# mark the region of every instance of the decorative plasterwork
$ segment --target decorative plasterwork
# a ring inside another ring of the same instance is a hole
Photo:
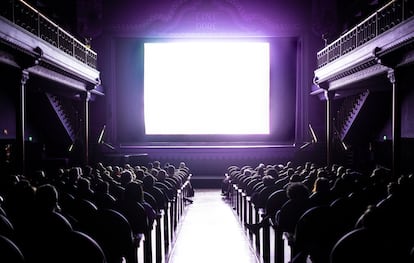
[[[301,27],[295,20],[291,21],[276,21],[265,14],[250,10],[247,4],[238,0],[176,0],[169,2],[171,4],[153,8],[147,13],[140,13],[139,19],[135,19],[126,15],[123,21],[118,20],[112,24],[108,25],[108,30],[116,34],[135,34],[140,36],[153,37],[163,36],[184,37],[208,36],[212,35],[220,37],[221,36],[267,36],[276,33],[288,35],[297,34]],[[250,5],[259,3],[253,2]]]

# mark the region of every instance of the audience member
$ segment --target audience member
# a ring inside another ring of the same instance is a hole
[[[276,214],[275,219],[275,224],[279,231],[286,232],[293,234],[294,233],[296,224],[302,214],[308,209],[309,209],[311,204],[309,198],[310,192],[308,188],[304,184],[300,182],[293,182],[289,184],[286,190],[286,194],[289,199],[281,208]]]
[[[80,177],[78,180],[77,185],[77,189],[75,197],[78,199],[83,199],[91,201],[94,199],[94,192],[91,188],[90,180],[84,177]]]
[[[332,200],[332,196],[330,190],[330,184],[328,179],[324,177],[318,177],[315,181],[312,191],[312,192],[309,198],[312,206],[315,206],[330,205],[330,204]]]
[[[155,186],[154,187],[155,181],[156,180],[152,175],[148,175],[143,177],[143,190],[153,196],[156,202],[156,207],[152,207],[157,211],[164,210],[167,206],[168,201],[168,197],[166,195],[165,196],[163,191]]]
[[[95,188],[94,195],[94,199],[93,197],[94,202],[99,209],[113,209],[115,208],[116,200],[114,196],[110,194],[109,189],[109,183],[106,181],[100,180],[97,184]]]
[[[144,193],[142,185],[136,182],[132,181],[126,185],[123,199],[117,201],[117,206],[120,212],[127,218],[130,223],[133,230],[136,236],[140,234],[147,233],[151,230],[153,223],[157,216],[157,214],[153,207],[148,203],[144,199]]]
[[[120,175],[119,181],[121,186],[125,188],[129,183],[134,181],[134,177],[131,171],[129,170],[125,170],[121,172]]]

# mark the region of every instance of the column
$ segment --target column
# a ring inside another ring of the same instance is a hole
[[[332,139],[333,135],[332,122],[332,101],[334,96],[334,92],[326,90],[325,89],[326,107],[326,165],[329,166],[332,164]]]
[[[22,70],[22,74],[20,83],[20,87],[18,91],[19,92],[18,97],[18,102],[16,118],[16,147],[17,151],[16,156],[16,165],[17,173],[25,175],[26,169],[26,160],[25,141],[26,119],[26,84],[29,77],[29,72],[26,70]]]
[[[400,160],[401,146],[401,88],[399,84],[397,79],[401,77],[395,69],[389,69],[387,76],[389,80],[392,85],[392,171],[394,178],[398,178],[400,176],[401,168]]]
[[[91,97],[91,93],[88,91],[84,94],[84,135],[83,133],[84,141],[84,156],[83,161],[85,165],[89,164],[89,102]]]

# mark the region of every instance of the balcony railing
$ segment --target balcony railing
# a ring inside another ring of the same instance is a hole
[[[320,68],[348,53],[387,31],[406,20],[414,16],[414,0],[392,0],[374,13],[333,42],[317,53],[317,67]]]
[[[21,0],[0,0],[0,15],[18,26],[33,34],[78,60],[91,67],[96,69],[97,65],[97,53],[71,35],[27,3]]]

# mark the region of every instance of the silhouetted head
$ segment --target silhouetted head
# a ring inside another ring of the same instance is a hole
[[[143,169],[137,168],[139,169],[135,169],[136,180],[137,179],[139,180],[142,181],[145,175],[145,171]]]
[[[157,175],[157,180],[160,181],[164,181],[167,176],[167,172],[163,169],[159,171]]]
[[[268,175],[266,175],[262,177],[262,181],[265,187],[266,186],[270,186],[274,184],[275,180],[272,176]]]
[[[122,186],[126,186],[129,183],[133,181],[133,176],[131,172],[132,171],[126,170],[125,170],[121,172],[120,177],[120,182]]]
[[[143,187],[146,189],[152,188],[154,184],[155,180],[154,176],[148,175],[143,178]]]
[[[315,192],[329,192],[330,190],[330,184],[328,179],[324,177],[320,177],[315,180],[314,187],[312,191]]]
[[[144,198],[144,192],[141,184],[140,184],[136,182],[130,182],[126,185],[124,195],[125,200],[129,201],[142,202],[143,202]]]
[[[168,166],[167,170],[167,174],[170,176],[174,175],[175,173],[175,167],[173,165],[169,165],[171,166]]]
[[[104,194],[105,193],[109,193],[109,183],[106,181],[101,180],[101,181],[98,182],[95,188],[95,192],[98,193]]]
[[[50,211],[50,212],[54,211],[59,208],[58,203],[58,193],[56,189],[53,185],[49,184],[45,184],[38,187],[35,194],[35,201],[38,208],[39,209],[43,211]]]
[[[300,182],[293,182],[289,184],[286,190],[287,191],[286,193],[290,200],[291,199],[304,199],[308,198],[310,193],[308,187],[302,183]]]

